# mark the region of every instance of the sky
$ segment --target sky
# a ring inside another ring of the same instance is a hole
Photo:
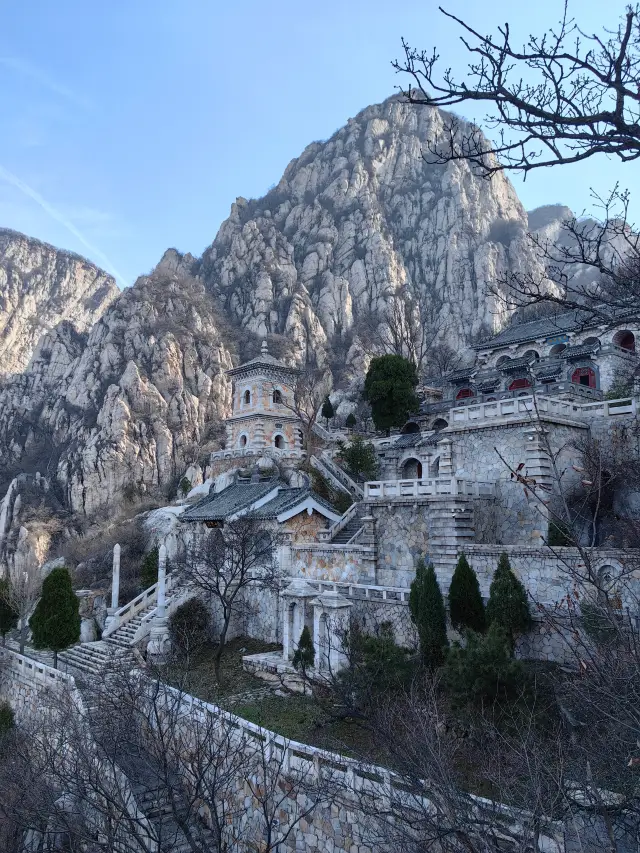
[[[286,165],[312,141],[327,138],[363,107],[383,100],[407,82],[391,68],[391,60],[400,57],[402,36],[415,46],[437,48],[447,66],[464,76],[468,59],[455,24],[440,14],[437,0],[405,0],[400,5],[383,0],[325,0],[312,4],[289,0],[111,0],[106,4],[79,0],[1,0],[0,45],[0,227],[9,227],[85,256],[114,275],[122,287],[150,270],[169,246],[198,256],[211,242],[237,196],[258,197],[278,182]],[[632,192],[640,220],[639,166],[600,158],[578,165],[532,172],[526,180],[512,178],[525,208],[563,202],[579,214],[593,210],[590,189],[603,194],[617,182]],[[561,12],[560,0],[536,0],[534,21],[529,3],[495,0],[490,5],[464,0],[444,0],[446,9],[488,33],[508,19],[518,40],[557,22]],[[584,0],[575,6],[582,28],[593,31],[614,23],[625,3],[607,3],[608,18],[603,20],[600,0]],[[464,107],[458,111],[479,121],[482,115]]]

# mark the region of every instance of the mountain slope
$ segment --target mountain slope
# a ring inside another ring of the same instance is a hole
[[[90,328],[120,292],[112,277],[80,256],[57,249],[47,244],[8,229],[0,229],[0,373],[19,372],[25,368],[41,335],[63,320],[69,321],[79,333]]]

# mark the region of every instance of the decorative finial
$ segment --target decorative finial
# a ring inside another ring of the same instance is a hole
[[[263,339],[261,346],[261,354],[263,357],[268,355],[268,348],[267,341]]]

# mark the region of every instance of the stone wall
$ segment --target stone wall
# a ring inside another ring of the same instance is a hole
[[[375,583],[375,549],[369,546],[351,545],[336,545],[311,543],[307,545],[294,545],[291,549],[291,575],[307,579],[357,583]]]

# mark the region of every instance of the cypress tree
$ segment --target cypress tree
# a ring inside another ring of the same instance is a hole
[[[491,583],[489,599],[486,612],[487,619],[490,625],[496,624],[502,628],[509,639],[513,650],[516,637],[525,634],[530,630],[532,622],[526,592],[524,586],[512,571],[507,554],[503,552],[500,557],[497,568]]]
[[[459,558],[452,579],[449,591],[449,609],[452,626],[459,632],[469,629],[480,634],[484,633],[486,629],[486,623],[485,610],[477,577],[463,552]]]
[[[357,421],[355,416],[353,412],[348,414],[345,422],[345,426],[349,429],[355,428]]]
[[[324,400],[321,411],[321,415],[326,421],[327,428],[328,428],[329,420],[333,418],[335,413],[334,408],[328,395]]]
[[[303,673],[308,669],[314,667],[315,655],[315,650],[308,626],[305,625],[302,630],[294,656],[292,661],[293,665],[296,669],[302,669]]]
[[[0,580],[0,634],[2,637],[2,642],[3,648],[6,644],[6,634],[18,625],[18,613],[12,605],[9,595],[10,591],[8,579],[4,578]]]
[[[33,644],[36,649],[51,649],[54,654],[54,667],[57,668],[57,653],[79,641],[81,620],[79,612],[79,601],[73,590],[68,568],[61,567],[53,570],[43,582],[41,597],[29,622],[32,632]]]
[[[438,584],[433,564],[425,565],[424,558],[419,558],[416,567],[416,576],[411,585],[409,599],[409,606],[412,620],[416,626],[419,638],[421,655],[423,662],[432,671],[443,663],[446,649],[448,642],[446,630],[446,613],[443,597]]]

